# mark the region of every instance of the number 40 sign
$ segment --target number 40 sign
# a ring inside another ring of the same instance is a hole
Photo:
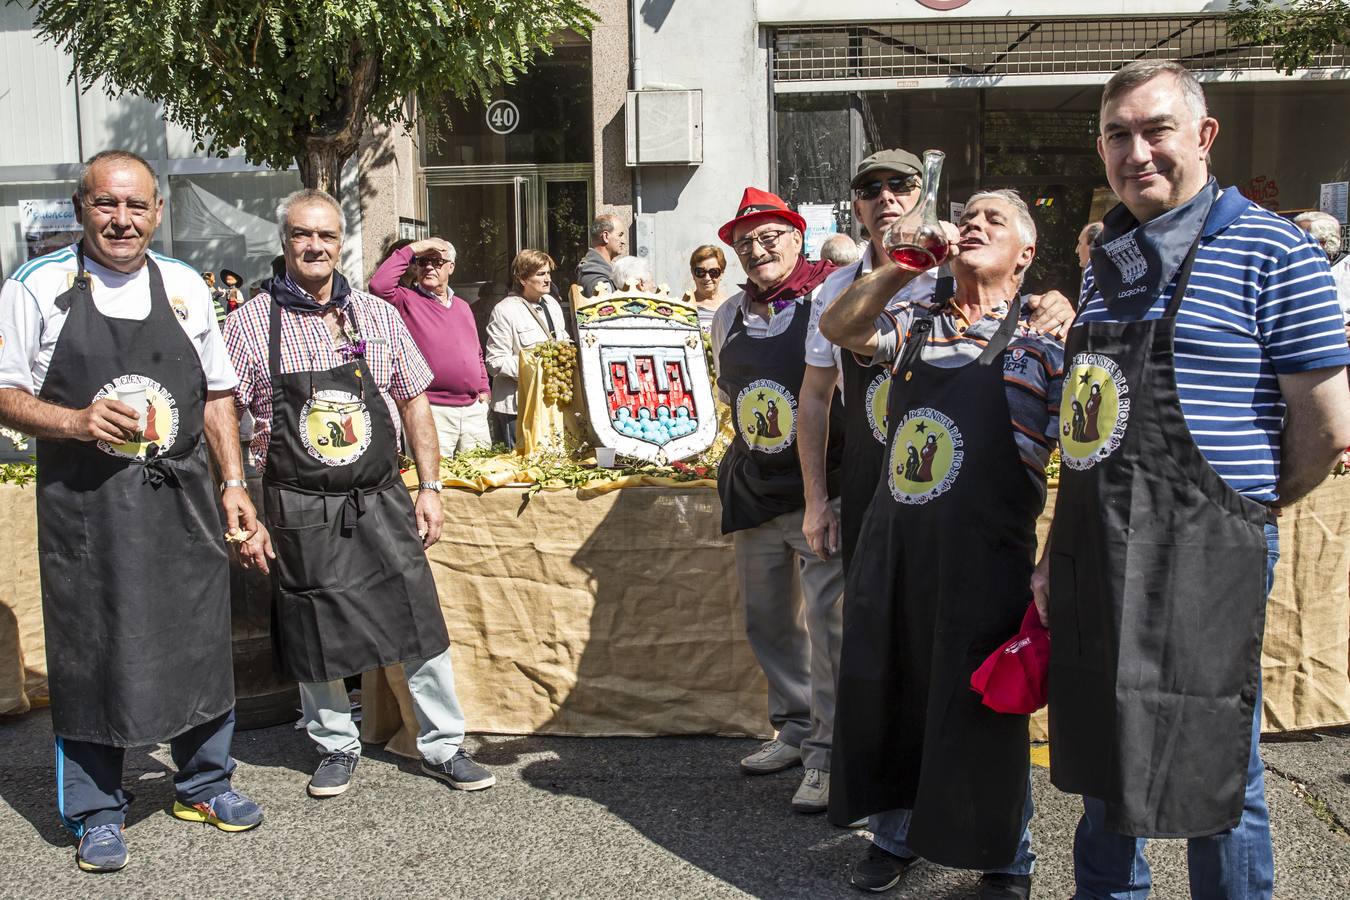
[[[505,135],[514,131],[519,124],[520,116],[519,111],[515,104],[508,100],[497,100],[490,104],[486,111],[486,123],[491,131],[500,135]]]

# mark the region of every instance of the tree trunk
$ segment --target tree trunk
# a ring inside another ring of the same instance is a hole
[[[296,159],[303,187],[318,189],[326,192],[337,199],[341,199],[340,188],[341,172],[346,159],[350,157],[351,151],[342,153],[337,141],[320,137],[311,137],[306,142],[306,151]]]

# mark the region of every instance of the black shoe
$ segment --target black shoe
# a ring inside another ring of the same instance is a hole
[[[359,755],[351,752],[338,752],[325,755],[308,784],[307,789],[310,796],[318,798],[332,797],[342,794],[348,789],[352,775],[359,759]]]
[[[458,790],[475,791],[492,787],[496,782],[495,776],[482,766],[473,761],[467,752],[461,749],[447,762],[437,765],[433,765],[423,760],[421,768],[425,774],[443,781]]]
[[[850,880],[855,887],[872,892],[884,892],[894,887],[900,880],[906,870],[918,861],[918,857],[900,857],[870,842],[863,858],[854,865]]]
[[[981,900],[1029,900],[1032,879],[1031,875],[1020,875],[1001,873],[985,873],[980,879],[977,897]]]

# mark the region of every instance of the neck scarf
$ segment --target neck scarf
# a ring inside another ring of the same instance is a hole
[[[836,268],[833,264],[824,260],[812,263],[801,257],[788,277],[778,285],[765,291],[749,281],[741,285],[750,301],[768,304],[772,313],[780,312],[816,288]]]
[[[1215,179],[1211,179],[1195,196],[1181,205],[1141,225],[1122,203],[1103,216],[1103,233],[1090,250],[1092,272],[1095,284],[1109,305],[1122,305],[1141,314],[1149,309],[1175,277],[1190,248],[1201,233],[1210,211],[1220,192]]]
[[[351,300],[352,290],[347,280],[337,271],[333,271],[330,298],[327,303],[320,303],[316,298],[297,283],[288,271],[283,276],[269,280],[263,284],[263,290],[276,299],[281,307],[296,312],[306,313],[323,312],[329,309],[345,310]]]

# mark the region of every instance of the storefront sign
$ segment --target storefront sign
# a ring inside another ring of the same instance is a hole
[[[499,135],[505,135],[514,131],[520,122],[520,114],[516,105],[508,100],[497,100],[490,104],[486,111],[486,122],[490,130]]]
[[[1319,209],[1333,216],[1343,225],[1347,223],[1348,201],[1350,197],[1350,182],[1343,181],[1331,183],[1323,183],[1320,187]]]
[[[21,227],[25,242],[28,260],[64,247],[80,239],[82,230],[75,216],[73,201],[68,199],[51,200],[34,199],[19,201]]]

